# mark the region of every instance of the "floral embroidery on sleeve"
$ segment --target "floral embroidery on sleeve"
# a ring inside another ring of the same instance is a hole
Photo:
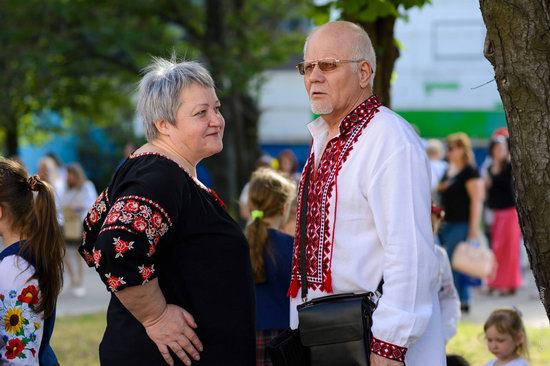
[[[151,199],[135,195],[121,196],[110,206],[105,194],[96,204],[89,213],[86,223],[92,224],[88,227],[90,236],[84,235],[84,244],[78,249],[88,265],[96,268],[109,291],[114,292],[119,291],[128,286],[142,285],[152,280],[155,276],[154,254],[161,239],[168,231],[172,224],[171,218],[163,208]]]
[[[0,292],[0,359],[15,360],[24,360],[33,359],[37,357],[38,352],[42,335],[42,320],[39,314],[34,313],[34,307],[38,302],[38,288],[34,285],[29,285],[19,291],[11,290],[7,294]]]
[[[143,280],[143,284],[147,283],[155,271],[154,266],[154,264],[150,266],[146,266],[145,264],[143,265],[138,267],[138,268]]]
[[[115,230],[121,230],[129,232],[133,234],[144,234],[149,242],[149,246],[147,256],[152,256],[161,237],[166,234],[168,230],[172,225],[171,219],[161,206],[149,199],[139,196],[131,195],[120,197],[114,204],[109,211],[102,228],[100,234],[106,231]],[[124,252],[133,248],[126,248],[121,242],[120,250],[127,249],[122,252],[117,251],[121,257]]]

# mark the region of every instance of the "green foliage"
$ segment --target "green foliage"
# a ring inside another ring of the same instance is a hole
[[[250,81],[263,70],[283,61],[288,54],[300,47],[298,36],[281,27],[281,21],[297,15],[304,1],[259,1],[246,0],[238,2],[212,1],[137,0],[130,2],[100,2],[89,0],[70,1],[62,0],[31,0],[25,1],[7,0],[0,6],[0,20],[3,30],[0,34],[0,89],[8,96],[1,101],[3,113],[0,117],[0,130],[15,129],[20,132],[27,142],[40,142],[47,138],[48,133],[59,133],[64,130],[33,129],[36,112],[45,109],[55,110],[65,118],[69,125],[78,119],[89,120],[98,125],[105,126],[131,118],[133,110],[132,95],[141,69],[150,62],[151,55],[167,57],[173,54],[205,61],[218,77],[222,95],[231,93],[230,90],[247,90]],[[221,18],[212,21],[212,9],[220,7]],[[220,34],[214,34],[214,26],[220,22]]]
[[[332,11],[336,11],[342,14],[354,14],[357,20],[361,22],[373,22],[380,18],[389,17],[393,17],[397,18],[406,16],[406,10],[415,7],[421,7],[432,2],[429,0],[332,0],[323,5],[315,7],[312,12],[312,16],[316,24],[321,24],[326,23],[329,19],[329,15]]]

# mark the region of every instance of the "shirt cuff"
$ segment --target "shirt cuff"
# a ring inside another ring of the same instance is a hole
[[[395,345],[381,340],[373,337],[371,344],[371,352],[383,357],[401,362],[405,362],[405,355],[408,348]]]

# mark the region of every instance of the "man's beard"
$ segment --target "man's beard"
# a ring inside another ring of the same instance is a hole
[[[326,115],[332,113],[334,109],[332,105],[329,103],[325,103],[318,101],[311,101],[310,103],[312,112],[319,115]]]

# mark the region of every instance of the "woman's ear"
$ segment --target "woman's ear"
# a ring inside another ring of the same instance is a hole
[[[170,131],[170,127],[172,126],[169,122],[163,119],[164,120],[159,120],[154,122],[154,124],[159,134],[164,135],[168,135]]]

